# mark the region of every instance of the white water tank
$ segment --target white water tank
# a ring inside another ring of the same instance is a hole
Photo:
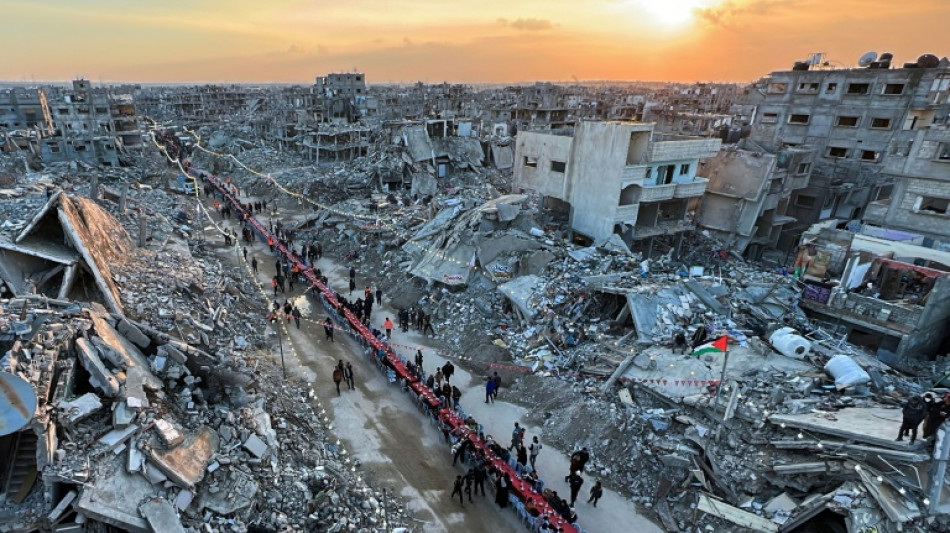
[[[867,384],[871,379],[868,373],[851,358],[848,355],[840,354],[831,358],[823,369],[830,374],[835,380],[835,385],[838,390],[853,386]]]
[[[811,346],[811,342],[800,335],[795,329],[789,327],[785,327],[777,330],[772,333],[769,338],[769,342],[778,352],[787,357],[800,360],[805,358],[810,351]]]

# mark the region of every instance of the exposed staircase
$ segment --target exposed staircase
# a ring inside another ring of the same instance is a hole
[[[36,465],[37,461],[37,438],[33,431],[19,431],[9,465],[8,474],[3,484],[4,489],[3,493],[7,499],[20,504],[27,496],[35,483],[37,475]]]

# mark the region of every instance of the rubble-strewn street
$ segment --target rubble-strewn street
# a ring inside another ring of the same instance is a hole
[[[871,53],[855,69],[804,60],[751,84],[550,84],[477,88],[447,83],[367,86],[362,72],[330,74],[309,86],[99,86],[80,78],[68,86],[16,86],[0,94],[0,532],[274,532],[609,531],[812,533],[932,532],[950,530],[950,498],[946,469],[950,454],[950,232],[946,223],[950,188],[950,104],[950,61],[929,54],[891,69],[892,54]]]

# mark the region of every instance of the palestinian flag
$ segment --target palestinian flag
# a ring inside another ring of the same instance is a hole
[[[692,355],[696,357],[711,353],[724,353],[727,349],[727,336],[723,336],[712,342],[701,345],[694,349]]]

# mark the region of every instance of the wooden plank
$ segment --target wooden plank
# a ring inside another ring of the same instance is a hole
[[[731,522],[739,526],[763,533],[777,533],[779,525],[766,519],[732,506],[722,501],[712,498],[705,494],[698,494],[697,508],[705,513],[713,515]]]

